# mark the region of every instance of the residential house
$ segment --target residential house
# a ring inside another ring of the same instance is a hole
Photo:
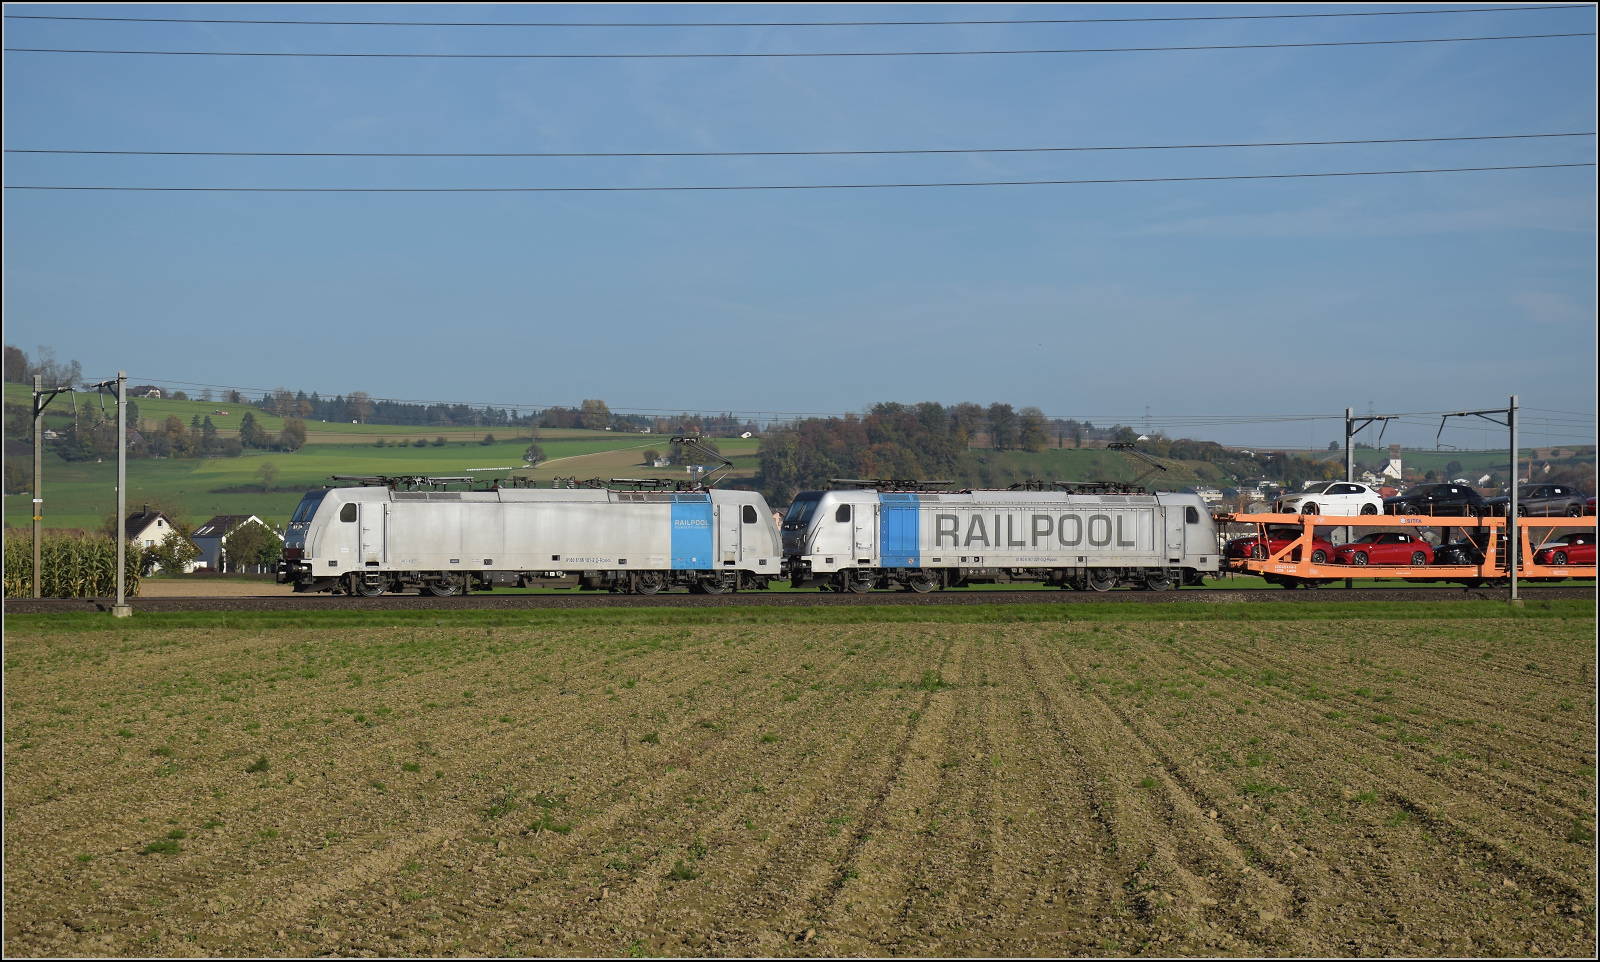
[[[246,523],[255,522],[270,531],[271,527],[255,515],[222,515],[214,517],[195,530],[193,540],[201,552],[200,565],[214,572],[223,572],[231,568],[236,571],[243,570],[242,566],[230,561],[227,555],[226,541],[229,535]]]
[[[127,539],[142,548],[152,548],[167,541],[170,537],[183,537],[169,517],[159,511],[152,511],[149,504],[145,503],[141,512],[127,516],[125,531]],[[198,561],[186,565],[184,573],[192,572],[199,565]],[[160,565],[153,565],[152,572],[161,570]]]

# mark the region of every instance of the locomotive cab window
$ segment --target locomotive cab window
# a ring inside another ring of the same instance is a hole
[[[316,511],[327,492],[323,491],[307,492],[291,517],[291,523],[306,522],[311,520]]]
[[[1185,511],[1185,520],[1187,524],[1198,524],[1200,520],[1198,510],[1192,506],[1186,506]]]
[[[753,524],[757,522],[757,511],[753,505],[745,504],[742,509],[743,523],[748,524]]]
[[[809,523],[813,513],[818,505],[818,501],[815,496],[809,498],[798,498],[792,503],[788,512],[783,521],[784,527],[793,530],[805,528]]]
[[[354,503],[347,503],[341,507],[340,516],[341,522],[354,522],[357,518],[357,505]]]
[[[837,522],[849,522],[851,519],[851,509],[849,504],[843,504],[838,507],[835,516]]]

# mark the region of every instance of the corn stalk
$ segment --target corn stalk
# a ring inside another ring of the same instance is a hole
[[[101,535],[79,536],[46,534],[41,543],[41,594],[46,597],[114,597],[116,586],[116,545],[115,540]],[[32,532],[10,531],[4,536],[4,595],[9,598],[26,598],[32,596]],[[140,547],[129,541],[125,554],[125,589],[129,597],[137,596],[142,555]]]

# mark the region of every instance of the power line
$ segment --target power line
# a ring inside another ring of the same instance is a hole
[[[748,27],[901,26],[976,25],[1010,25],[1228,21],[1404,16],[1581,9],[1589,9],[1587,4],[1524,6],[1387,11],[1126,18],[1056,18],[878,21],[746,22],[481,22],[443,21],[343,21],[331,20],[115,17],[5,14],[5,19],[60,21],[269,25],[525,27],[561,28]]]
[[[195,187],[48,185],[3,185],[6,190],[237,193],[379,193],[402,194],[441,193],[570,193],[848,190],[872,189],[1076,185],[1270,180],[1523,170],[1593,167],[1597,164],[1592,162],[1364,171],[1170,177],[1070,179],[1007,181],[972,181],[782,185],[630,186],[570,187]]]
[[[1317,48],[1454,43],[1582,37],[1595,37],[1595,31],[1496,36],[1284,43],[1082,48],[1063,48],[924,51],[683,53],[424,53],[212,51],[6,47],[3,51],[19,53],[159,56],[273,58],[432,59],[529,60],[698,59],[766,59],[924,57],[1031,55]]]
[[[1205,149],[1458,142],[1583,137],[1595,137],[1597,132],[1586,132],[1310,141],[1055,147],[744,151],[528,152],[359,152],[95,150],[59,149],[4,148],[6,154],[237,157],[355,158],[639,158],[837,156],[936,155],[1044,153]]]

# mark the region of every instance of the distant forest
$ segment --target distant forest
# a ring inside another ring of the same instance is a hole
[[[1208,441],[1168,438],[1160,433],[1144,438],[1126,425],[1099,426],[1070,419],[1048,419],[1036,408],[966,403],[948,406],[926,401],[920,404],[880,403],[863,416],[809,418],[768,428],[761,447],[758,487],[774,505],[786,505],[799,490],[828,488],[830,478],[948,480],[963,488],[1003,485],[1011,472],[989,455],[994,451],[1040,451],[1050,448],[1103,447],[1106,441],[1130,442],[1135,450],[1163,460],[1210,463],[1221,477],[1239,480],[1269,478],[1297,488],[1305,481],[1332,480],[1342,476],[1342,460],[1309,458],[1280,451],[1243,451]]]
[[[911,405],[889,402],[874,405],[865,415],[806,419],[767,428],[760,450],[760,489],[774,504],[787,504],[799,490],[827,487],[830,478],[949,480],[966,487],[979,483],[987,472],[967,451],[975,445],[991,451],[1040,451],[1050,448],[1076,448],[1092,442],[1098,447],[1107,441],[1135,442],[1139,436],[1132,428],[1119,424],[1104,428],[1071,419],[1048,419],[1038,408],[996,403],[986,407],[968,402],[947,406],[932,401]],[[1193,444],[1160,440],[1159,445]]]

